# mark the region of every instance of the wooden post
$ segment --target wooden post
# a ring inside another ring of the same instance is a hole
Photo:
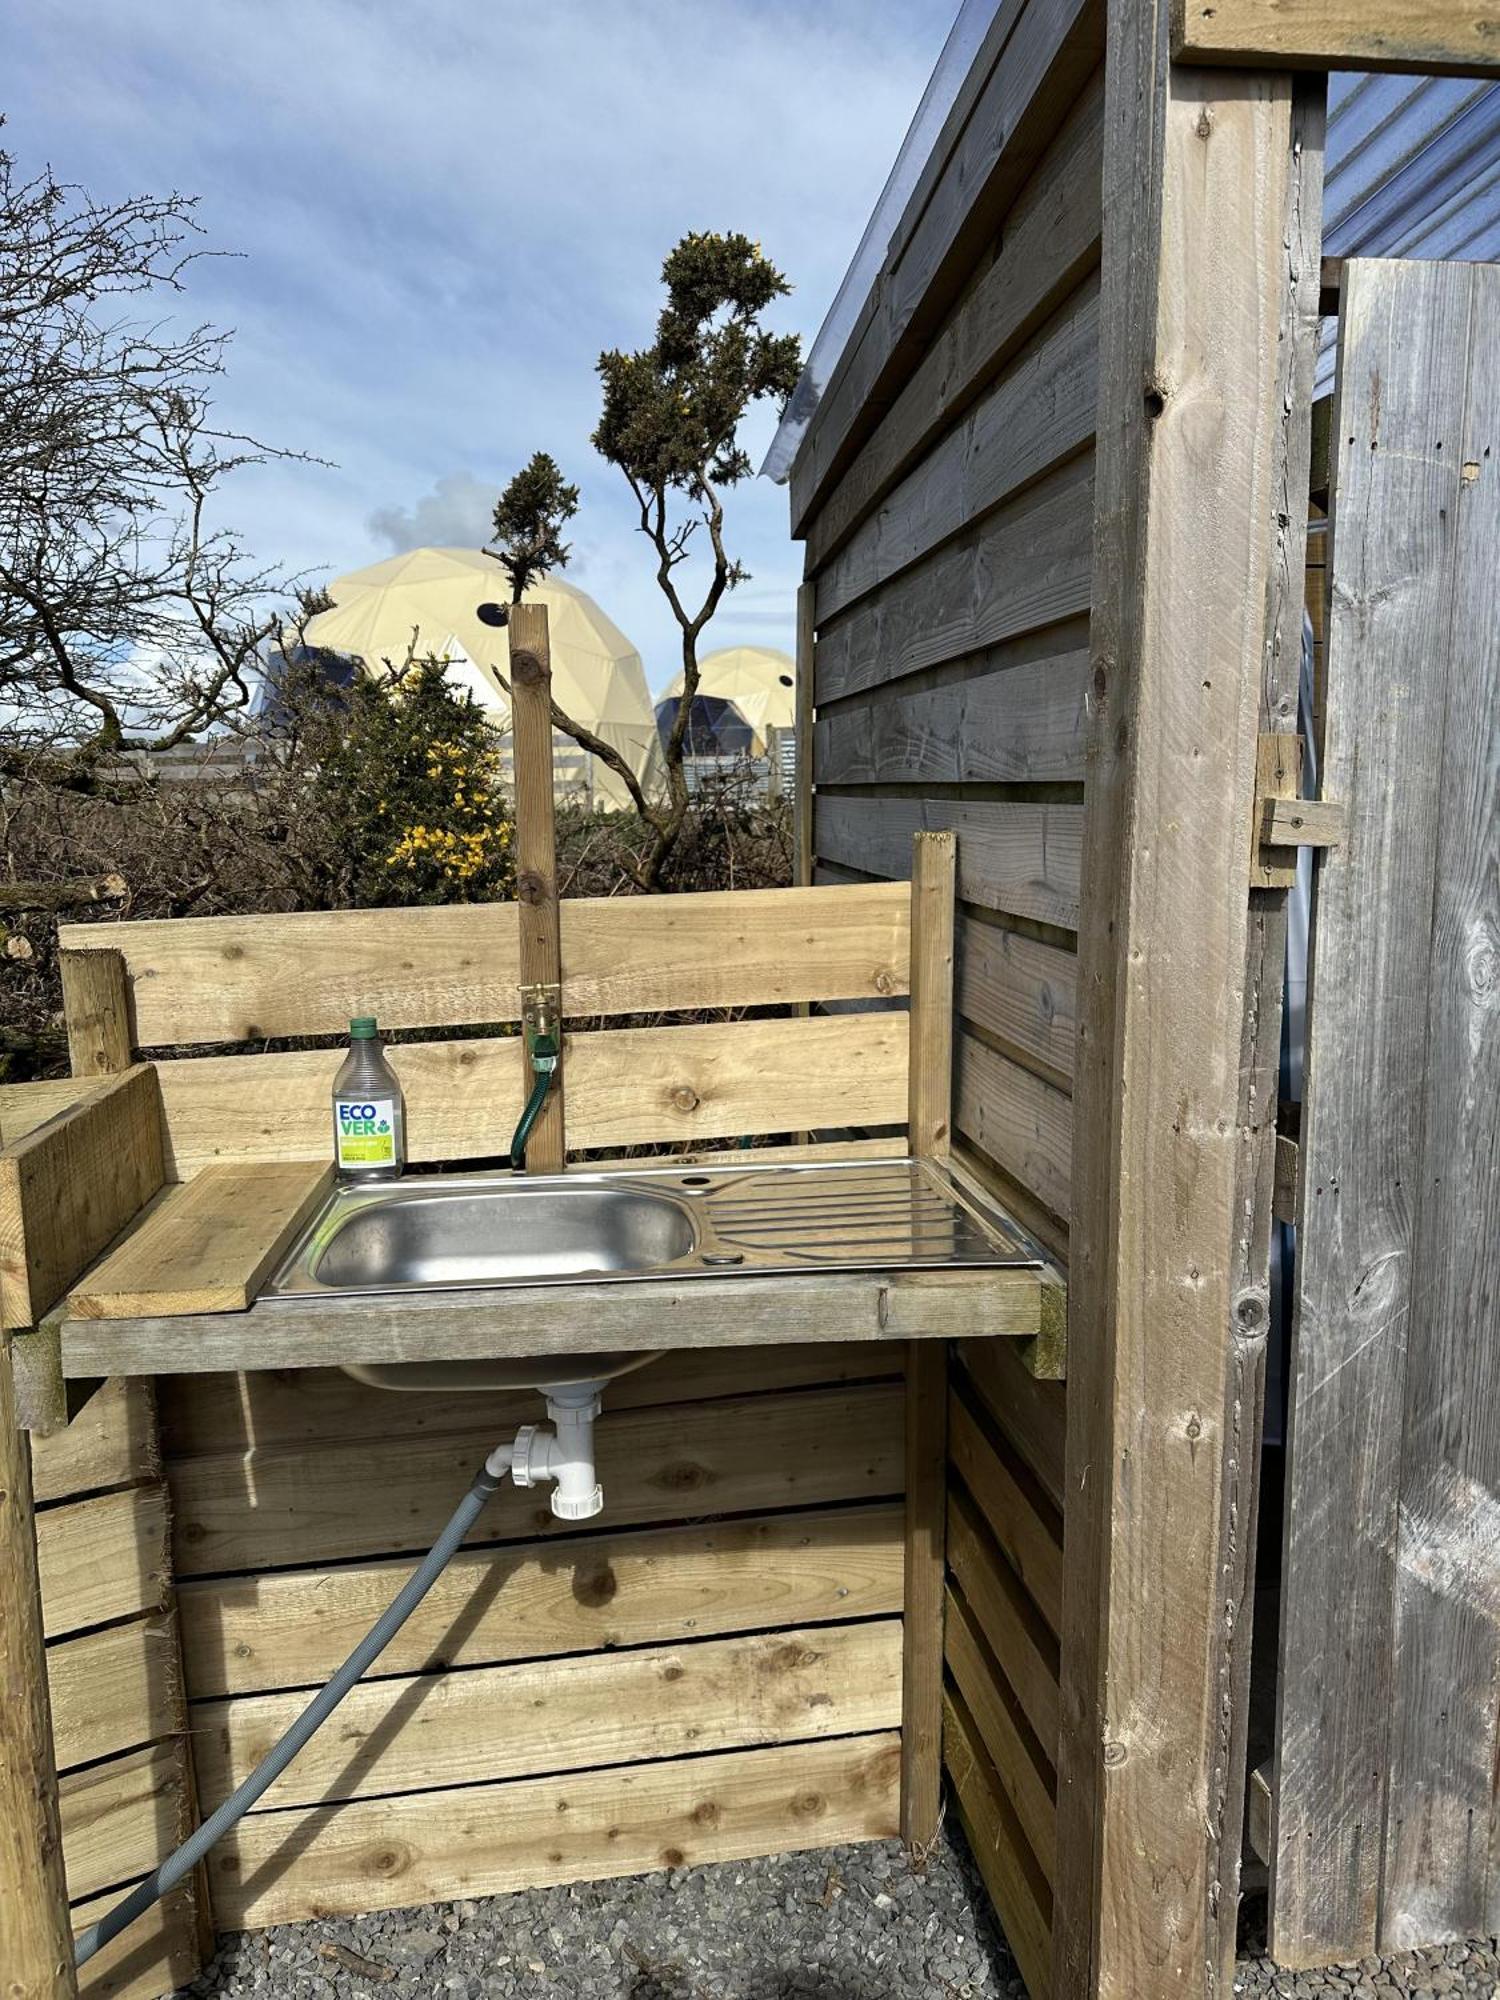
[[[815,701],[814,655],[816,585],[809,580],[799,586],[796,611],[795,718],[796,755],[794,813],[794,855],[795,881],[798,886],[809,886],[812,881],[813,851],[813,792]]]
[[[11,1386],[8,1341],[0,1335],[0,1988],[9,2000],[70,2000],[78,1991],[63,1862],[34,1532],[28,1444],[18,1425]]]
[[[942,1753],[947,1424],[947,1345],[940,1340],[920,1339],[906,1343],[905,1500],[901,1826],[903,1840],[920,1856],[932,1842],[940,1821]],[[949,1152],[952,1076],[956,838],[950,831],[915,835],[912,887],[908,1143],[914,1156],[940,1158]]]
[[[1243,1202],[1240,1067],[1249,956],[1249,837],[1277,520],[1303,498],[1291,492],[1281,336],[1296,247],[1286,224],[1296,174],[1290,78],[1173,67],[1165,0],[1109,0],[1100,380],[1091,647],[1091,732],[1082,878],[1070,1286],[1066,1526],[1053,1986],[1061,2000],[1138,2000],[1228,1993],[1219,1903],[1241,1829],[1227,1819],[1236,1602],[1246,1524],[1228,1513],[1243,1424],[1235,1334]]]
[[[519,967],[521,987],[561,987],[560,924],[556,879],[555,808],[552,745],[550,646],[546,606],[520,604],[511,606],[508,626],[515,788],[517,885],[520,931]],[[566,1158],[564,1128],[564,1073],[562,1060],[526,1152],[532,1172],[562,1172]],[[523,1037],[524,1089],[529,1092],[534,1078],[525,1054]]]
[[[132,1061],[132,1036],[128,985],[123,954],[113,949],[62,950],[59,956],[64,1011],[72,1074],[80,1076],[100,1076],[127,1069]]]

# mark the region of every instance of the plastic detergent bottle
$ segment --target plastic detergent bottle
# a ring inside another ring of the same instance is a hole
[[[362,1181],[397,1178],[405,1163],[404,1106],[398,1079],[385,1057],[374,1017],[356,1017],[350,1020],[350,1050],[333,1084],[333,1110],[335,1158],[340,1177]]]

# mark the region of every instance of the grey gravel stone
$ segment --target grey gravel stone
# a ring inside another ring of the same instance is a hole
[[[837,1848],[398,1911],[328,1919],[226,1938],[213,1964],[184,1991],[200,2000],[280,2000],[280,1995],[343,2000],[682,2000],[1019,2000],[1027,1991],[994,1921],[960,1835],[939,1841],[924,1872],[914,1873],[897,1842]],[[1247,2000],[1415,2000],[1416,1995],[1447,1994],[1457,2000],[1500,2000],[1500,1949],[1493,1940],[1312,1973],[1289,1974],[1264,1957],[1264,1903],[1247,1905],[1235,1991]]]

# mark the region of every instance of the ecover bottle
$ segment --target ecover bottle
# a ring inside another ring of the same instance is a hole
[[[356,1017],[350,1020],[350,1050],[336,1077],[333,1089],[334,1154],[340,1178],[364,1182],[397,1178],[405,1165],[404,1106],[398,1079],[384,1056],[374,1017]]]

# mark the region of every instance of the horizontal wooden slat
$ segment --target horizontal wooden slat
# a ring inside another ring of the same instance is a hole
[[[872,425],[873,414],[889,404],[1007,212],[1103,53],[1103,10],[1088,0],[1012,0],[998,15],[991,45],[996,56],[969,111],[955,108],[892,240],[892,248],[836,365],[791,473],[793,532],[802,533],[824,492]]]
[[[817,705],[823,705],[1088,611],[1091,592],[1093,515],[1093,453],[1085,452],[827,624],[819,598],[815,661]]]
[[[895,1835],[900,1738],[885,1733],[824,1743],[735,1752],[616,1770],[419,1794],[330,1808],[249,1815],[210,1857],[211,1901],[220,1928],[256,1927],[346,1911],[362,1911],[505,1893],[538,1884],[552,1885]]]
[[[1015,1050],[1025,1063],[1062,1088],[1070,1084],[1074,1068],[1077,990],[1077,954],[966,914],[960,919],[956,998],[959,1014]]]
[[[74,1106],[0,1152],[0,1316],[9,1328],[34,1327],[86,1266],[157,1191],[165,1178],[159,1093],[152,1069],[139,1066],[95,1086]]]
[[[123,1490],[45,1510],[35,1518],[44,1628],[49,1640],[108,1621],[166,1608],[171,1592],[166,1494],[159,1486]]]
[[[983,276],[968,290],[871,436],[807,526],[807,573],[815,575],[858,523],[1075,286],[1098,260],[1102,199],[1103,86],[1100,74],[1081,96],[1008,213],[999,246]]]
[[[669,1409],[604,1413],[596,1427],[597,1463],[610,1518],[622,1525],[877,1497],[901,1491],[901,1389],[893,1383],[734,1400],[697,1406],[689,1420]],[[362,1443],[311,1454],[299,1448],[250,1455],[197,1458],[171,1466],[179,1576],[302,1564],[423,1548],[436,1536],[496,1438],[485,1428],[466,1437],[412,1438],[396,1433],[375,1453]],[[578,1531],[551,1514],[547,1493],[506,1486],[490,1501],[473,1539],[525,1538]]]
[[[899,797],[852,797],[819,792],[815,801],[815,843],[819,859],[870,873],[910,874],[911,835],[919,829],[951,829],[959,835],[958,893],[966,902],[1074,930],[1078,922],[1083,806],[1072,804],[1042,804]]]
[[[962,1595],[949,1587],[946,1600],[944,1634],[945,1660],[954,1684],[975,1723],[1001,1784],[1015,1811],[1037,1863],[1049,1883],[1053,1880],[1056,1836],[1055,1774],[1044,1756],[1012,1690],[1007,1685]]]
[[[79,1975],[79,2000],[158,2000],[185,1987],[203,1965],[192,1891],[183,1887],[173,1891],[94,1957]],[[73,1905],[71,1919],[75,1936],[109,1912],[124,1891],[120,1888]]]
[[[56,1761],[60,1770],[109,1757],[167,1735],[179,1724],[182,1697],[181,1676],[174,1631],[170,1619],[153,1614],[50,1644],[46,1658]]]
[[[1066,1390],[1062,1383],[1039,1381],[1027,1374],[1020,1357],[1009,1343],[983,1340],[960,1343],[957,1351],[965,1377],[981,1398],[989,1415],[1033,1472],[1050,1499],[1060,1510],[1063,1504],[1066,1424]]]
[[[1005,1448],[997,1450],[959,1393],[953,1393],[949,1403],[949,1455],[950,1465],[974,1500],[999,1545],[1054,1633],[1061,1632],[1063,1573],[1062,1521],[1045,1497],[1027,1490],[1027,1476],[1008,1463]]]
[[[979,1871],[996,1909],[1008,1943],[1019,1966],[1031,2000],[1049,2000],[1052,1992],[1051,1894],[1016,1813],[1002,1787],[973,1720],[951,1693],[944,1703],[944,1760],[952,1780],[961,1820]]]
[[[906,1015],[879,1012],[577,1033],[567,1036],[564,1050],[569,1146],[577,1150],[834,1127],[899,1123],[906,1105]],[[158,1065],[173,1175],[185,1179],[215,1160],[323,1159],[330,1148],[330,1095],[341,1052],[328,1050],[178,1059]],[[408,1156],[416,1164],[504,1155],[522,1106],[523,1072],[513,1037],[403,1045],[389,1052],[405,1097]]]
[[[943,685],[907,692],[900,682],[821,716],[816,723],[814,765],[819,785],[1077,782],[1084,778],[1090,669],[1086,646],[1051,653],[1028,641],[1024,649],[997,649],[969,663],[973,670],[958,679],[948,667]]]
[[[947,1532],[949,1566],[954,1580],[1014,1692],[1047,1760],[1056,1764],[1060,1707],[1058,1685],[1059,1645],[967,1498],[957,1487],[950,1492]]]
[[[118,1319],[160,1314],[241,1311],[251,1303],[293,1239],[313,1215],[333,1184],[333,1164],[327,1160],[223,1164],[206,1167],[191,1183],[173,1188],[69,1293],[67,1313],[80,1318]]]
[[[761,1632],[734,1638],[366,1682],[341,1704],[337,1729],[315,1739],[265,1796],[266,1808],[281,1808],[644,1762],[685,1755],[861,1734],[894,1727],[900,1721],[901,1621],[895,1617],[867,1624]],[[212,1810],[253,1770],[305,1705],[299,1692],[193,1705],[195,1765],[203,1810]]]
[[[1500,73],[1500,41],[1492,8],[1459,0],[1305,0],[1179,0],[1174,12],[1173,52],[1183,61],[1274,68],[1371,69],[1413,73],[1472,75]]]
[[[956,1044],[955,1125],[1059,1217],[1067,1219],[1071,1202],[1072,1106],[1068,1095],[987,1046],[973,1034],[961,1033]]]
[[[899,1613],[902,1600],[902,1507],[882,1503],[693,1526],[628,1531],[459,1553],[380,1659],[381,1673],[410,1674],[438,1666],[469,1667],[588,1651],[694,1639],[778,1625]],[[410,1558],[181,1584],[178,1596],[186,1674],[194,1695],[207,1697],[319,1685],[350,1651],[410,1572]]]
[[[57,1502],[83,1493],[155,1479],[160,1470],[153,1387],[148,1378],[123,1377],[104,1382],[65,1428],[45,1437],[31,1436],[32,1491],[37,1505]]]
[[[519,968],[515,905],[500,904],[186,919],[61,927],[65,948],[120,950],[133,983],[134,1043],[143,1048],[343,1032],[352,1014],[375,1012],[387,1029],[496,1024],[517,1020]],[[561,906],[565,1011],[571,1018],[856,997],[906,990],[910,912],[887,892],[824,894],[778,889],[634,898],[566,900]]]
[[[1092,441],[1098,390],[1098,282],[1092,276],[1016,358],[1002,377],[900,482],[816,576],[816,608],[820,625],[907,569]]]
[[[6,1146],[11,1146],[59,1113],[80,1102],[99,1086],[96,1077],[68,1077],[18,1084],[0,1084],[0,1138]]]
[[[65,1867],[70,1898],[75,1901],[137,1876],[143,1860],[152,1867],[167,1856],[190,1831],[184,1746],[176,1742],[159,1744],[60,1778],[58,1787]]]
[[[174,1460],[206,1453],[303,1444],[321,1447],[353,1439],[387,1437],[395,1411],[404,1436],[458,1433],[471,1438],[480,1426],[499,1434],[536,1417],[539,1405],[535,1390],[478,1391],[469,1388],[405,1395],[395,1404],[390,1391],[356,1382],[338,1370],[302,1370],[166,1377],[157,1384],[163,1448]],[[694,1403],[717,1398],[900,1376],[903,1350],[893,1343],[826,1343],[776,1348],[730,1348],[675,1352],[611,1381],[607,1399],[611,1410]]]

